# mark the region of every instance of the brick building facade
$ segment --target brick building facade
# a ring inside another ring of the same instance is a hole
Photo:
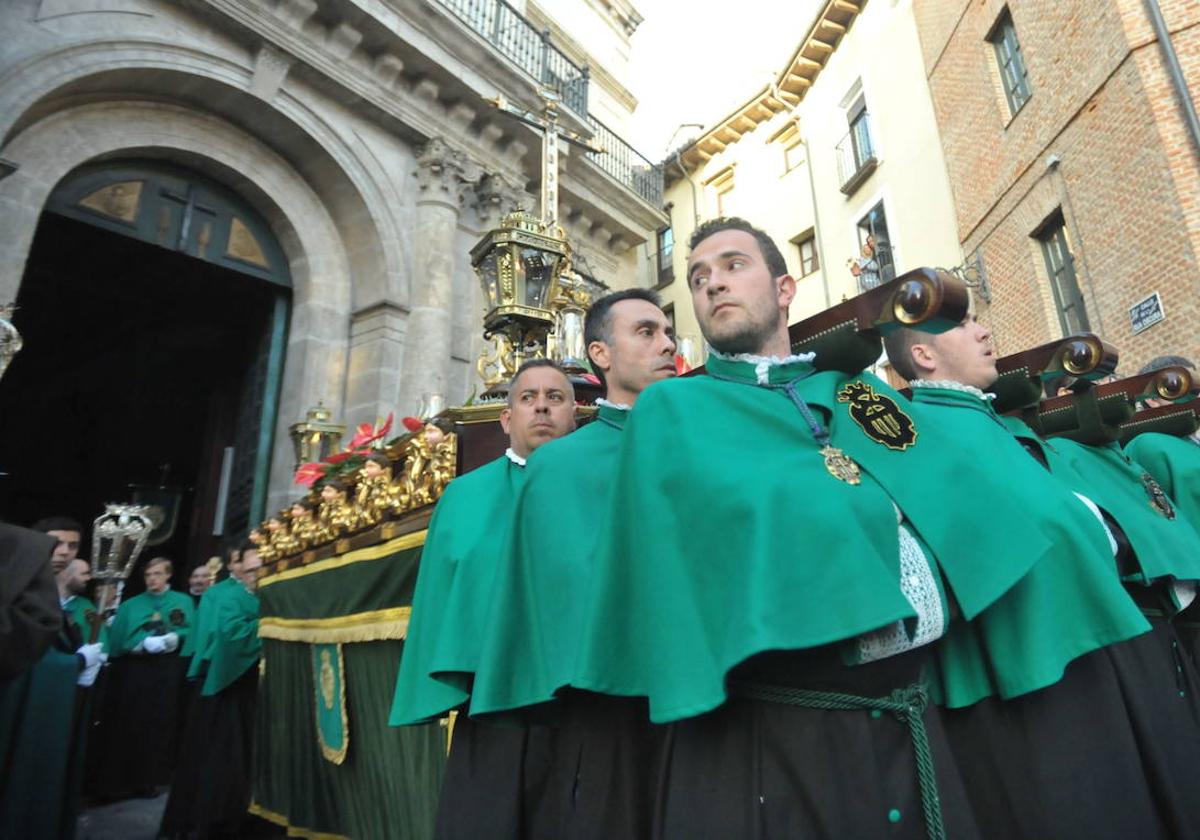
[[[1172,352],[1200,358],[1200,205],[1200,150],[1191,135],[1150,14],[1153,3],[1139,0],[913,0],[914,11],[956,208],[958,230],[964,253],[982,255],[992,301],[980,304],[980,316],[993,327],[999,352],[1012,352],[1050,340],[1085,324],[1122,351],[1120,372],[1128,376],[1153,356]],[[1157,0],[1190,91],[1200,90],[1200,5],[1188,0]],[[1157,291],[1166,319],[1136,333],[1131,325],[1130,308]]]

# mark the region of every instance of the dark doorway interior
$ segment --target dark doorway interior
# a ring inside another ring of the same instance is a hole
[[[212,535],[225,448],[243,444],[231,462],[231,490],[224,526],[225,536],[244,534],[250,512],[250,492],[233,492],[253,482],[253,452],[247,459],[246,442],[258,441],[261,418],[264,362],[280,289],[264,281],[90,225],[48,213],[43,215],[23,279],[14,320],[25,341],[0,386],[0,518],[23,525],[55,512],[75,516],[87,527],[109,501],[131,501],[131,485],[166,485],[184,490],[174,537],[146,551],[142,559],[161,554],[176,560],[176,588],[182,588],[187,570],[217,552],[223,537]],[[129,595],[143,589],[140,571],[130,577]]]

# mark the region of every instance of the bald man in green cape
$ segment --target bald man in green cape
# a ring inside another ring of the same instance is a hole
[[[419,724],[465,708],[469,700],[516,499],[526,477],[526,460],[545,444],[575,429],[575,402],[572,384],[563,370],[550,360],[536,359],[524,363],[513,377],[500,422],[511,443],[504,455],[451,481],[435,508],[422,554],[413,602],[412,619],[402,655],[389,723],[393,725]],[[435,836],[442,838],[492,837],[499,839],[525,837],[529,818],[521,768],[531,765],[543,766],[549,732],[542,726],[477,724],[462,713],[456,719],[436,820]]]
[[[1172,580],[1200,575],[1191,536],[1154,512],[1139,481],[1135,489],[1117,455],[1061,440],[1042,441],[1020,420],[997,416],[985,391],[998,377],[988,329],[971,316],[956,328],[935,337],[903,329],[885,339],[888,356],[898,373],[910,380],[914,415],[953,432],[960,445],[978,452],[981,465],[1009,478],[1009,493],[1024,498],[1032,515],[1071,519],[1073,530],[1094,534],[1102,522],[1111,540],[1109,550],[1059,553],[1042,563],[993,607],[947,636],[939,659],[945,674],[946,724],[980,821],[1007,837],[1126,836],[1193,836],[1200,828],[1200,813],[1180,774],[1200,751],[1194,669],[1179,670],[1173,631],[1161,610],[1140,607],[1173,594]],[[1038,680],[1014,692],[992,665],[1009,660],[1017,647],[1040,666]],[[1092,511],[1080,521],[1081,505],[1062,498],[1064,488]],[[953,681],[954,672],[970,675],[975,670],[980,679]],[[995,526],[1003,532],[1013,524],[998,518]]]

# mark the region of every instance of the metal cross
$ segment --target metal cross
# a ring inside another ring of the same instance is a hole
[[[542,134],[541,214],[543,224],[550,228],[558,224],[558,138],[563,139],[593,153],[602,153],[606,151],[603,147],[575,132],[558,126],[558,105],[560,98],[557,93],[542,87],[538,92],[544,103],[542,115],[511,105],[501,94],[487,101],[491,104],[537,130]]]
[[[193,184],[188,184],[184,195],[180,196],[165,188],[160,190],[161,197],[183,204],[183,213],[176,250],[187,253],[188,239],[195,211],[198,211],[209,214],[215,217],[217,212],[215,208],[206,206],[197,202]]]

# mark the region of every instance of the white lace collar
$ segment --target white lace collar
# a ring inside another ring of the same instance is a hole
[[[604,398],[598,398],[595,402],[597,406],[605,406],[614,409],[627,412],[631,410],[631,406],[626,404],[615,403]]]
[[[725,354],[709,346],[709,353],[726,361],[737,362],[742,362],[754,365],[757,382],[761,385],[769,383],[769,372],[772,367],[792,363],[812,363],[816,357],[816,352],[810,352],[791,355],[781,358],[777,356],[764,356],[747,353],[731,354]]]
[[[505,450],[505,456],[514,464],[520,467],[526,467],[526,458],[519,455],[510,447]]]
[[[914,380],[908,383],[912,389],[929,388],[934,388],[958,391],[969,394],[985,401],[996,399],[996,394],[987,393],[976,387],[950,380]]]

